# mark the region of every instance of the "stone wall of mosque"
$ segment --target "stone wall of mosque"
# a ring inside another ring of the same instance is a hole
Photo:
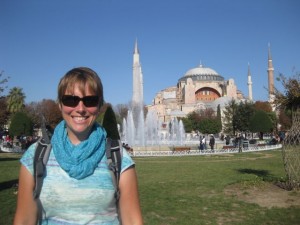
[[[211,105],[210,103],[214,101],[223,96],[231,97],[236,99],[241,96],[238,96],[238,91],[233,79],[229,79],[228,81],[210,80],[193,80],[190,78],[186,78],[188,79],[180,80],[177,84],[177,86],[170,87],[163,90],[157,93],[153,101],[152,105],[147,106],[148,111],[155,110],[158,117],[161,121],[166,122],[170,121],[174,112],[177,111],[181,111],[183,116],[187,114],[196,110],[203,109]]]
[[[230,97],[237,98],[237,88],[235,84],[233,79],[229,79],[227,83],[226,90],[226,95]]]

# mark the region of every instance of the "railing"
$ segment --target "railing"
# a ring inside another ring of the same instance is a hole
[[[166,151],[154,151],[156,150],[150,151],[138,151],[132,150],[134,151],[129,154],[133,157],[145,157],[166,156],[182,156],[203,155],[223,154],[232,153],[237,153],[241,151],[244,152],[253,152],[262,151],[273,150],[282,148],[282,147],[281,143],[277,145],[271,145],[257,146],[245,147],[241,149],[237,148],[216,149],[214,150],[197,150],[193,149],[184,151],[174,151],[170,150]]]
[[[162,148],[157,147],[158,150],[134,150],[133,148],[133,151],[128,153],[133,157],[144,157],[167,156],[177,156],[208,155],[233,153],[237,153],[241,151],[244,152],[249,152],[264,151],[278,149],[282,148],[282,144],[276,144],[278,145],[273,145],[253,146],[241,148],[242,149],[236,148],[230,148],[210,150],[199,150],[194,147],[189,148],[185,147],[181,147],[177,149],[178,148],[174,147],[168,148],[171,150],[159,150]],[[25,151],[18,146],[10,147],[5,146],[2,142],[0,145],[0,152],[8,152],[21,153]],[[154,149],[154,147],[151,148]]]

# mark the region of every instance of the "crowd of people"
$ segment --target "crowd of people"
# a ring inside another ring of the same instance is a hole
[[[200,151],[205,150],[207,150],[207,144],[206,137],[204,136],[200,136],[200,143],[199,147]],[[215,138],[213,134],[212,133],[209,137],[208,143],[210,147],[210,150],[213,151],[215,146]]]
[[[12,147],[16,146],[20,147],[23,150],[25,150],[32,144],[37,140],[37,137],[29,136],[19,136],[14,139],[16,140],[13,140],[13,139],[10,135],[6,134],[7,135],[2,135],[0,142],[3,147],[10,148],[14,148]]]
[[[247,147],[249,146],[245,146],[247,141],[247,144],[255,144],[259,140],[255,139],[247,139],[243,134],[239,134],[235,136],[225,135],[221,134],[223,135],[220,135],[219,140],[226,146],[231,146],[234,148],[242,148]],[[199,147],[198,147],[200,151],[207,150],[208,150],[207,143],[208,143],[210,151],[214,151],[216,143],[215,138],[213,134],[211,134],[207,136],[203,135],[199,135],[199,142],[200,140]],[[269,140],[265,144],[271,145],[275,145],[280,143],[284,140],[284,136],[285,136],[283,132],[280,132],[274,136]]]

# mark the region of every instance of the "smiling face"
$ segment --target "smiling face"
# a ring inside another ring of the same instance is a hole
[[[92,107],[86,107],[81,99],[76,107],[71,107],[67,106],[62,103],[60,105],[61,110],[63,119],[66,121],[68,135],[70,139],[73,144],[77,144],[82,141],[86,139],[89,135],[95,121],[99,113],[99,105]],[[72,92],[68,91],[65,92],[65,95],[72,95],[77,96],[81,98],[85,96],[89,96],[94,95],[91,91],[87,85],[85,88],[85,95],[76,83]]]
[[[59,107],[62,113],[62,116],[66,123],[68,135],[70,140],[73,144],[78,144],[82,141],[87,139],[95,122],[98,115],[99,115],[99,111],[103,101],[103,92],[101,80],[95,72],[88,68],[75,68],[67,73],[61,80],[58,87],[58,95]],[[90,97],[83,98],[87,96]]]

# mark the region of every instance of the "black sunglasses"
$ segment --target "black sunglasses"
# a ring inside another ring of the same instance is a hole
[[[71,95],[63,95],[61,99],[62,104],[68,107],[76,107],[79,103],[81,100],[85,106],[88,107],[96,107],[99,103],[99,97],[97,96],[86,96],[82,98],[81,98],[77,96]]]

